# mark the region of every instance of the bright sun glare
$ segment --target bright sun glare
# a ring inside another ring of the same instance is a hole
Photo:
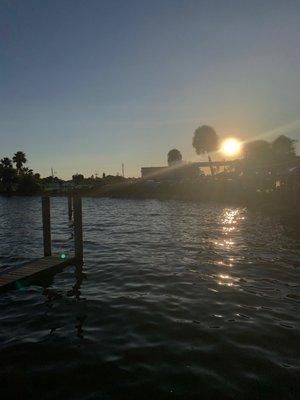
[[[241,144],[237,139],[233,138],[229,138],[223,141],[221,148],[222,152],[226,155],[231,156],[238,154],[240,150],[241,146]]]

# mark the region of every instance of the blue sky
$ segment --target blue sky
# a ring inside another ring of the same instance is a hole
[[[222,137],[235,135],[246,141],[258,137],[270,139],[277,134],[285,134],[300,140],[300,1],[229,1],[140,0],[136,1],[66,0],[0,0],[0,156],[11,155],[18,150],[25,151],[29,159],[29,166],[41,172],[43,176],[49,175],[52,166],[60,177],[69,178],[74,172],[81,172],[85,175],[120,172],[122,161],[125,165],[126,176],[139,176],[140,166],[161,165],[165,163],[168,150],[175,147],[181,151],[184,159],[191,161],[197,159],[191,144],[193,131],[201,124],[211,124]]]

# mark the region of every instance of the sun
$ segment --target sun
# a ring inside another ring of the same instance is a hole
[[[240,151],[241,147],[241,143],[237,139],[233,138],[229,138],[224,140],[221,147],[221,151],[226,155],[228,156],[232,156],[238,154]]]

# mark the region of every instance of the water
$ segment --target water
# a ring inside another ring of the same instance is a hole
[[[5,293],[0,296],[0,374],[2,398],[31,399],[138,399],[216,399],[221,398],[248,399],[296,399],[300,394],[299,330],[300,326],[299,287],[300,241],[276,221],[242,208],[192,203],[98,199],[83,199],[85,262],[82,274],[71,266],[47,282]],[[42,254],[41,219],[41,203],[39,198],[0,198],[0,268],[21,264]],[[67,220],[67,203],[65,198],[54,198],[52,203],[54,247],[56,251],[70,253],[73,245],[72,228]]]

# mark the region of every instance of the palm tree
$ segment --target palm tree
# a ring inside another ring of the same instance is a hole
[[[218,136],[214,129],[211,127],[206,125],[202,125],[204,126],[199,127],[194,131],[193,140],[192,144],[196,151],[197,155],[203,154],[207,154],[209,162],[211,163],[211,160],[210,153],[216,151],[218,147]],[[214,175],[214,171],[212,165],[210,167],[211,170],[211,174]]]
[[[6,157],[5,157],[1,159],[1,163],[4,169],[5,168],[12,168],[12,160],[10,158]]]
[[[13,157],[13,161],[16,165],[16,166],[18,173],[19,174],[22,168],[23,164],[25,164],[27,161],[25,153],[21,151],[19,151],[15,153]]]
[[[173,149],[168,152],[168,165],[170,166],[178,163],[182,161],[182,156],[179,150],[175,149]]]
[[[22,170],[22,174],[27,175],[31,175],[32,177],[33,173],[33,170],[28,168],[29,167],[24,167]]]

